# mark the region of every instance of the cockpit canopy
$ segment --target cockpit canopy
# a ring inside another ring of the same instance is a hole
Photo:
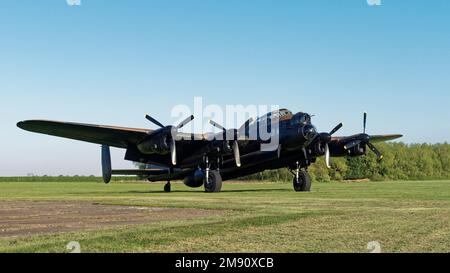
[[[280,109],[268,113],[262,116],[257,119],[258,122],[266,121],[268,117],[269,118],[270,118],[272,123],[276,121],[290,120],[293,116],[292,112],[290,110],[286,109]]]
[[[280,109],[268,113],[262,116],[257,119],[257,122],[263,122],[267,120],[267,118],[270,118],[272,124],[274,122],[279,122],[287,120],[291,126],[296,125],[300,125],[311,124],[311,116],[308,114],[303,112],[299,112],[294,115],[290,110],[286,109]]]
[[[291,125],[296,125],[300,124],[303,125],[307,124],[311,124],[311,117],[309,114],[301,112],[297,113],[292,117],[291,121]]]

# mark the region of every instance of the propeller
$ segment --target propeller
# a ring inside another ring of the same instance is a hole
[[[367,112],[364,113],[363,122],[363,133],[365,136],[365,140],[362,142],[365,144],[369,147],[372,152],[374,152],[377,157],[377,160],[380,161],[383,159],[383,155],[382,154],[370,141],[370,136],[366,134]]]
[[[237,167],[241,167],[240,153],[237,140],[236,139],[233,143],[233,151],[236,164]]]
[[[244,137],[247,129],[254,120],[254,118],[249,118],[237,131],[238,137],[240,137],[243,132]]]
[[[365,112],[363,116],[363,134],[359,136],[359,139],[354,140],[348,143],[344,146],[344,149],[348,150],[360,144],[363,144],[368,146],[373,153],[377,156],[377,160],[379,161],[383,159],[383,155],[382,154],[370,141],[371,137],[370,136],[366,134],[367,118],[367,113]]]
[[[182,128],[192,121],[195,117],[192,115],[188,117],[181,122],[176,126],[165,126],[155,119],[147,114],[145,117],[148,120],[161,128],[166,128],[170,129],[171,133],[171,138],[169,142],[170,155],[171,159],[172,165],[176,165],[177,163],[176,139],[177,133],[178,135],[178,130]]]
[[[331,130],[330,133],[324,133],[320,134],[321,138],[322,141],[325,142],[325,159],[327,168],[331,168],[330,152],[328,143],[331,141],[331,138],[333,134],[334,134],[343,127],[343,123],[339,123],[336,127]]]
[[[161,128],[167,127],[163,125],[158,121],[147,114],[147,115],[144,117],[148,120]]]
[[[367,117],[367,112],[364,112],[363,121],[363,132],[365,135],[366,131]]]
[[[213,126],[221,130],[226,131],[226,129],[221,125],[212,120],[209,120],[209,123]]]
[[[194,116],[192,115],[188,117],[184,120],[177,126],[176,127],[177,129],[181,129],[182,128],[189,123],[194,119]]]
[[[381,161],[383,159],[383,155],[381,153],[372,143],[368,142],[367,141],[367,146],[376,154],[378,161]]]
[[[249,121],[248,121],[237,130],[235,130],[236,134],[236,139],[233,141],[232,148],[235,161],[237,167],[241,167],[240,152],[238,142],[238,138],[239,132],[248,127],[248,126],[252,121],[254,119],[249,119]],[[224,135],[226,135],[227,129],[221,125],[212,120],[209,120],[209,123],[213,126],[223,131],[224,133]]]
[[[170,149],[171,161],[173,165],[176,165],[177,164],[176,147],[176,141],[172,138],[170,141],[169,147]]]
[[[329,132],[330,136],[331,136],[343,127],[343,123],[338,124],[330,133]]]
[[[327,168],[331,169],[329,168],[331,168],[330,155],[328,143],[325,146],[325,159]]]

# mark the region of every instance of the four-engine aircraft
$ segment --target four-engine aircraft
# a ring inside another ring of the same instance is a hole
[[[205,192],[219,192],[222,187],[222,181],[228,180],[264,171],[269,169],[288,168],[293,175],[293,186],[295,191],[310,191],[311,179],[307,171],[308,167],[319,157],[325,156],[326,164],[330,168],[330,157],[361,156],[366,154],[367,146],[381,161],[382,155],[372,143],[392,140],[402,137],[402,135],[366,135],[367,114],[364,112],[363,133],[342,137],[333,136],[343,125],[339,124],[329,132],[319,133],[311,121],[311,115],[301,112],[294,114],[285,108],[267,114],[255,120],[251,119],[246,122],[238,129],[226,129],[214,121],[209,121],[215,127],[221,129],[221,133],[193,134],[178,131],[193,120],[192,115],[176,126],[165,126],[155,119],[147,115],[146,118],[160,128],[154,130],[40,120],[21,121],[16,126],[28,131],[99,144],[101,145],[103,181],[109,183],[112,175],[141,175],[147,177],[149,181],[167,181],[163,191],[171,192],[171,180],[183,180],[185,185],[192,187],[204,186]],[[110,147],[126,149],[125,160],[142,163],[155,168],[128,170],[113,170],[111,166]],[[259,134],[261,124],[266,123],[269,134],[277,137],[277,146],[273,149],[261,149],[261,145],[271,142]]]

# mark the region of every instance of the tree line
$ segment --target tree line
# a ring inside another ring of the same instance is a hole
[[[406,144],[399,142],[391,143],[377,143],[376,146],[382,153],[384,157],[382,161],[378,162],[375,155],[369,151],[366,156],[356,157],[331,158],[333,168],[329,169],[326,166],[324,157],[318,158],[316,163],[312,164],[309,168],[309,172],[313,180],[320,182],[368,179],[375,181],[388,180],[427,180],[450,179],[450,144]],[[101,177],[96,177],[92,176],[88,177],[81,176],[67,177],[64,176],[54,177],[45,176],[41,177],[30,176],[32,177],[16,177],[0,178],[0,182],[7,181],[38,182],[36,181],[65,181],[69,182],[88,181],[102,182]],[[292,181],[292,174],[285,168],[267,171],[240,178],[240,180],[260,180],[286,182]],[[114,181],[127,181],[136,180],[135,176],[131,177],[115,177]],[[136,167],[143,168],[146,166],[137,162]],[[146,180],[146,177],[138,177],[138,180]]]
[[[309,169],[309,173],[314,181],[325,182],[336,180],[348,180],[369,179],[374,181],[389,180],[421,180],[444,179],[450,179],[450,145],[446,143],[442,144],[407,144],[395,142],[396,143],[377,143],[376,146],[383,153],[384,159],[378,162],[375,155],[369,151],[366,156],[356,157],[352,157],[332,158],[332,169],[327,168],[323,157],[317,159],[317,162],[311,165]],[[280,169],[262,172],[242,178],[247,180],[292,181],[292,174],[286,169]]]

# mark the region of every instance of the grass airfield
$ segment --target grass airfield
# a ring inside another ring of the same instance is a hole
[[[306,193],[294,192],[290,183],[225,182],[221,193],[207,194],[200,189],[191,189],[180,183],[173,183],[171,193],[162,193],[163,183],[115,182],[108,185],[94,182],[0,182],[0,252],[69,252],[66,245],[72,241],[79,242],[82,252],[363,252],[368,252],[368,242],[378,242],[382,252],[450,252],[450,181],[397,181],[393,182],[353,182],[313,183],[312,192]]]

